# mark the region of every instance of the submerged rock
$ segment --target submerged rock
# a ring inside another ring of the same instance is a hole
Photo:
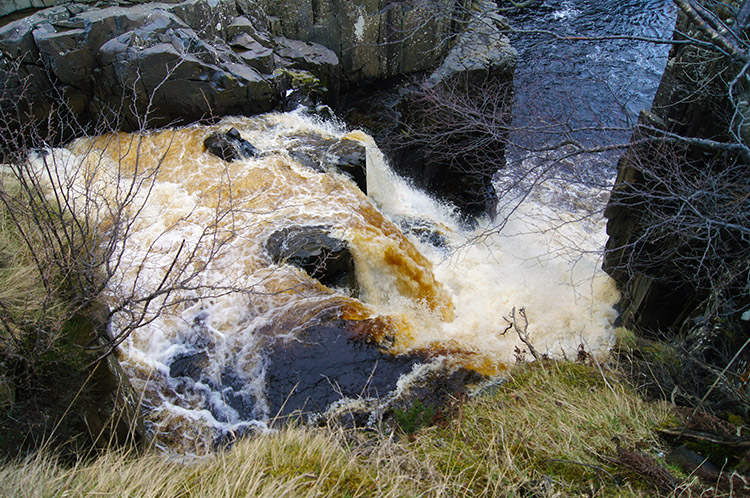
[[[357,287],[353,258],[348,248],[347,242],[328,235],[330,228],[318,226],[300,226],[285,228],[275,232],[267,239],[265,247],[274,262],[281,264],[289,264],[299,267],[326,286],[337,288],[345,288],[355,292]]]
[[[420,418],[421,424],[428,425],[447,411],[454,409],[457,402],[466,397],[470,388],[486,380],[481,374],[456,365],[444,358],[431,360],[425,356],[412,355],[417,361],[413,362],[409,371],[404,371],[392,390],[385,396],[365,398],[361,396],[350,397],[332,405],[315,420],[319,425],[330,424],[347,428],[362,427],[372,427],[383,422],[395,426],[399,425],[406,419]],[[407,427],[401,428],[410,433]]]
[[[201,378],[202,372],[208,367],[209,359],[207,351],[203,350],[201,351],[182,354],[173,359],[169,366],[169,376],[174,378],[183,377],[187,377],[197,381]]]
[[[423,242],[427,243],[437,248],[448,248],[448,243],[445,237],[435,225],[426,220],[415,218],[411,218],[409,219],[405,219],[400,222],[400,226],[404,232],[413,234]]]
[[[354,334],[346,322],[307,327],[292,340],[275,342],[269,349],[269,361],[266,375],[267,397],[271,415],[287,415],[299,412],[306,414],[322,412],[333,402],[346,398],[376,398],[385,397],[394,389],[400,376],[409,371],[420,359],[415,356],[395,356],[381,351],[377,346]]]
[[[251,143],[244,139],[236,128],[232,128],[227,131],[222,133],[217,132],[210,135],[203,141],[207,151],[229,162],[241,159],[248,159],[258,156],[259,152]]]

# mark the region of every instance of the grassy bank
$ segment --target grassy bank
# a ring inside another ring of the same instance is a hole
[[[38,454],[25,460],[6,464],[0,471],[0,495],[5,497],[72,496],[204,497],[209,496],[335,496],[346,497],[369,496],[655,496],[655,487],[618,460],[618,446],[656,457],[662,452],[655,430],[671,423],[674,415],[665,403],[646,403],[611,374],[600,371],[596,366],[571,363],[549,363],[545,365],[523,365],[516,368],[511,381],[458,404],[452,412],[433,419],[434,424],[407,435],[399,429],[375,431],[290,427],[273,434],[244,440],[221,454],[187,463],[172,461],[154,452],[139,457],[113,451],[71,468],[56,464],[54,458]]]

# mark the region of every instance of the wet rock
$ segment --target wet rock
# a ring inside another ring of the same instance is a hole
[[[169,366],[169,376],[174,378],[181,377],[187,377],[197,381],[201,378],[201,373],[208,367],[209,359],[207,351],[202,351],[186,353],[180,355],[173,359]]]
[[[140,404],[140,399],[130,383],[128,376],[114,355],[109,355],[95,366],[91,379],[91,399],[82,409],[81,414],[93,445],[102,448],[110,448],[112,444],[123,446],[135,444],[145,447],[148,443],[149,437],[146,431]]]
[[[446,405],[450,400],[466,396],[469,386],[484,380],[482,375],[472,370],[447,364],[438,363],[432,368],[426,368],[423,373],[412,380],[405,389],[389,403],[388,409],[404,411],[409,409],[418,402],[423,406],[438,409]]]
[[[284,112],[299,111],[313,115],[319,115],[323,118],[330,118],[334,115],[326,102],[331,102],[327,97],[330,93],[318,77],[310,71],[284,68],[275,72],[284,87],[288,88],[283,97],[279,109]]]
[[[354,335],[343,321],[339,326],[332,324],[308,327],[294,339],[287,342],[279,341],[270,347],[267,371],[267,394],[271,416],[275,414],[288,415],[297,412],[308,414],[324,411],[330,404],[343,398],[383,398],[396,387],[396,382],[401,375],[409,371],[420,360],[413,356],[394,356],[383,352],[375,345]]]
[[[432,224],[426,220],[418,219],[408,219],[400,221],[400,225],[403,231],[407,233],[411,233],[418,237],[422,241],[438,248],[447,248],[448,244],[444,235]]]
[[[276,264],[289,264],[299,267],[326,286],[337,288],[344,288],[354,291],[357,287],[354,269],[354,262],[346,241],[334,238],[328,235],[330,228],[319,226],[300,226],[287,228],[274,232],[267,240],[265,246],[266,250]]]
[[[366,146],[357,140],[346,139],[338,140],[325,138],[318,135],[304,135],[290,152],[290,155],[306,166],[321,172],[332,170],[342,172],[350,176],[363,193],[367,193],[366,175]]]
[[[325,160],[327,165],[347,174],[353,179],[362,192],[367,193],[366,176],[366,148],[361,142],[354,140],[344,139],[335,143],[326,151]]]
[[[368,427],[383,423],[398,425],[400,419],[414,417],[422,419],[418,425],[430,423],[456,408],[457,404],[468,395],[469,388],[485,380],[482,375],[442,359],[431,360],[425,355],[415,353],[413,362],[406,376],[400,379],[398,389],[394,389],[385,396],[367,399],[354,398],[336,403],[314,420],[321,425],[331,424],[345,428]]]
[[[251,143],[244,139],[236,128],[232,128],[227,131],[214,133],[208,136],[204,141],[204,145],[207,151],[229,162],[241,159],[245,159],[257,157],[259,152]]]

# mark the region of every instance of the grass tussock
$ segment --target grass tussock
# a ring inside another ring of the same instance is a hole
[[[617,462],[618,445],[656,455],[660,448],[654,431],[670,422],[672,415],[665,403],[646,403],[611,375],[593,366],[570,363],[519,366],[509,382],[459,404],[454,413],[435,424],[408,435],[401,430],[348,431],[338,428],[289,427],[274,434],[242,440],[225,452],[190,462],[172,460],[154,453],[139,457],[120,452],[108,452],[93,461],[66,468],[43,454],[5,465],[0,470],[0,495],[7,497],[85,496],[193,497],[291,496],[304,497],[520,496],[654,496],[655,489]]]

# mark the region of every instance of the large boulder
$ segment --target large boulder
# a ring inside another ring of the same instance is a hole
[[[289,154],[303,165],[320,172],[337,172],[344,173],[352,179],[363,193],[367,194],[366,173],[366,163],[367,157],[365,145],[359,141],[346,138],[338,139],[325,137],[315,134],[300,134],[292,147],[288,150]]]
[[[343,288],[353,291],[357,289],[354,261],[346,241],[329,236],[330,228],[318,226],[297,226],[281,229],[271,234],[266,242],[265,247],[274,262],[280,264],[289,264],[300,268],[323,284],[330,287]]]

